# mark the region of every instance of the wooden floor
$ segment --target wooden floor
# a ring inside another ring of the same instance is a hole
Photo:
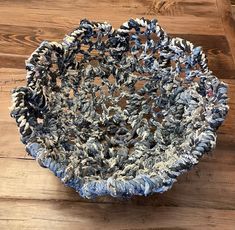
[[[44,1],[2,0],[0,4],[0,229],[94,229],[224,229],[235,229],[235,63],[235,25],[231,15],[229,0],[168,0],[163,1],[157,0],[95,0]],[[105,197],[89,201],[81,198],[71,189],[66,187],[46,169],[42,168],[25,153],[24,146],[20,143],[17,129],[14,121],[9,117],[10,91],[13,87],[25,84],[25,76],[24,61],[34,50],[42,40],[54,40],[59,41],[84,18],[94,20],[110,22],[116,27],[131,17],[135,18],[143,16],[150,18],[158,18],[162,26],[173,36],[179,36],[190,40],[196,44],[203,47],[209,58],[209,66],[220,79],[229,84],[230,110],[226,120],[218,132],[218,143],[216,149],[202,160],[191,172],[180,177],[178,181],[171,190],[161,195],[157,194],[147,197],[135,197],[129,200]]]

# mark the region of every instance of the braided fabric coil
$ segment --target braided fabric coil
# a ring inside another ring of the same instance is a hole
[[[227,85],[220,81],[208,68],[207,59],[201,48],[184,39],[171,37],[161,28],[156,19],[150,20],[143,18],[131,19],[121,25],[119,29],[113,29],[109,23],[93,22],[84,19],[76,29],[64,38],[63,43],[44,41],[32,54],[26,62],[27,77],[27,85],[14,89],[12,95],[13,103],[11,115],[16,120],[21,136],[21,140],[26,146],[26,151],[37,160],[40,165],[48,168],[67,185],[75,189],[82,197],[91,198],[104,195],[119,196],[145,195],[168,190],[176,180],[177,176],[190,169],[193,165],[197,164],[200,157],[215,147],[216,139],[216,130],[222,124],[228,111],[227,98]]]

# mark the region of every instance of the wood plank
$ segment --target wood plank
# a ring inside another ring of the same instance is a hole
[[[232,9],[229,0],[216,0],[216,2],[220,16],[224,29],[226,36],[230,44],[231,51],[233,56],[235,62],[235,25],[235,20],[233,16],[232,15]]]
[[[1,47],[1,55],[7,54],[30,55],[36,47],[44,40],[54,40],[60,42],[63,38],[65,34],[70,32],[74,27],[68,28],[40,27],[27,26],[5,25],[1,25],[0,29]],[[177,35],[178,36],[185,36],[189,39],[195,40],[195,42],[200,41],[202,46],[210,46],[216,51],[217,49],[227,53],[229,52],[229,48],[228,43],[224,35],[207,35],[193,34],[188,29],[187,33],[174,33],[167,30],[173,36]],[[215,43],[215,46],[212,45]],[[164,23],[162,26],[164,27]]]
[[[154,0],[144,0],[140,1],[136,0],[126,1],[127,0],[111,1],[106,0],[100,1],[98,7],[94,0],[88,2],[84,0],[76,1],[63,1],[57,1],[56,6],[51,4],[51,1],[47,1],[42,5],[38,2],[39,3],[29,1],[25,2],[23,7],[30,10],[37,9],[43,10],[45,12],[50,10],[51,11],[55,10],[60,11],[70,12],[76,10],[84,10],[86,9],[89,13],[89,10],[99,9],[102,10],[104,6],[109,9],[113,9],[114,8],[124,13],[138,14],[139,13],[153,15],[159,14],[164,15],[179,16],[177,15],[186,16],[190,15],[194,17],[203,15],[206,17],[218,17],[218,10],[214,0],[200,0],[196,2],[192,0],[172,0],[168,1]],[[16,7],[22,11],[22,4],[19,4],[15,1],[5,1],[0,4],[1,8],[8,7]]]
[[[233,148],[223,146],[222,148],[218,148],[214,151],[212,156],[205,156],[197,166],[193,168],[190,172],[179,177],[178,182],[174,184],[173,188],[169,191],[163,194],[157,194],[147,197],[135,197],[131,199],[126,199],[106,197],[102,197],[91,200],[82,199],[73,189],[65,187],[48,169],[41,168],[35,161],[31,160],[18,159],[0,158],[0,178],[1,182],[0,193],[0,198],[23,199],[66,200],[89,202],[104,202],[136,204],[160,206],[162,205],[169,206],[192,207],[211,208],[235,209],[235,182],[233,178],[235,171],[235,152]]]
[[[231,4],[234,5],[235,5],[235,0],[230,0]]]
[[[62,40],[66,33],[69,33],[73,28],[68,29],[64,28],[42,27],[25,26],[5,25],[2,24],[0,27],[1,50],[1,55],[6,54],[7,54],[30,55],[38,46],[43,40],[49,40],[58,41],[58,42]]]
[[[167,207],[153,207],[147,206],[144,208],[141,206],[133,205],[94,204],[54,201],[43,201],[21,200],[0,200],[0,224],[2,230],[15,229],[64,229],[85,229],[125,229],[127,230],[140,229],[222,229],[230,230],[234,229],[235,221],[235,210],[220,210],[193,208]]]
[[[99,4],[99,7],[90,7],[86,4],[92,4],[97,6],[96,2],[89,1],[89,3],[83,0],[84,4],[76,7],[74,6],[68,10],[64,8],[47,9],[43,9],[43,13],[38,13],[39,8],[30,8],[14,6],[2,6],[0,9],[1,19],[0,24],[13,26],[31,26],[35,28],[45,27],[71,30],[77,26],[81,19],[87,18],[87,19],[95,21],[106,21],[112,24],[115,29],[130,18],[143,17],[150,18],[157,18],[164,29],[170,33],[181,33],[200,34],[206,34],[223,35],[224,33],[221,21],[218,17],[205,17],[203,13],[200,17],[178,16],[166,16],[155,14],[149,14],[147,5],[142,6],[141,0],[132,4],[128,4],[127,8],[120,5],[118,5],[118,1],[112,1],[113,4],[102,7],[102,4]],[[9,8],[10,7],[11,11],[9,14]],[[21,18],[21,20],[17,19]]]
[[[0,54],[0,68],[16,68],[20,69],[20,68],[24,69],[25,67],[25,61],[29,56],[28,54],[27,57],[25,55],[9,54],[8,55],[4,54]]]
[[[44,40],[50,40],[61,41],[66,33],[68,33],[76,27],[74,26],[69,28],[63,27],[65,28],[46,27],[38,26],[36,27],[27,25],[27,26],[10,25],[6,24],[1,24],[0,30],[1,46],[1,53],[5,53],[20,54],[25,55],[28,53],[30,54],[38,45],[38,44]],[[178,31],[174,30],[168,29],[168,26],[172,25],[172,22],[175,22],[175,18],[171,16],[169,20],[165,20],[165,17],[162,17],[163,21],[161,24],[163,28],[166,28],[167,33],[178,34],[195,34],[190,30],[185,30],[185,33],[180,32],[180,28]],[[118,27],[122,23],[120,20],[120,24],[116,26]],[[182,23],[182,27],[185,28],[185,27]],[[204,35],[203,30],[201,35]],[[181,26],[178,24],[177,28]],[[182,20],[184,18],[178,18]],[[216,36],[222,36],[221,34]],[[215,36],[217,34],[212,34]],[[200,33],[196,33],[200,35]],[[79,23],[79,21],[76,22]]]
[[[168,16],[182,16],[199,17],[202,15],[209,18],[210,17],[218,17],[218,10],[216,4],[214,0],[201,0],[197,1],[191,0],[168,0],[164,1],[158,0],[149,0],[148,2],[147,0],[145,5],[149,5],[148,8],[148,13],[151,15],[159,15],[157,14]]]
[[[13,87],[21,86],[26,84],[26,71],[25,69],[9,68],[0,68],[0,92],[9,94],[9,93]],[[8,97],[8,95],[2,96],[4,97]]]
[[[232,15],[234,21],[235,19],[235,5],[232,5]]]
[[[15,122],[11,121],[12,122],[0,122],[0,128],[1,126],[0,133],[1,136],[0,141],[0,157],[4,157],[23,158],[30,158],[32,157],[28,156],[25,150],[25,146],[21,143],[20,138],[19,132]]]
[[[39,45],[43,40],[61,41],[66,33],[67,33],[74,28],[70,28],[69,30],[59,28],[57,29],[53,28],[25,26],[1,25],[0,30],[1,49],[0,58],[0,67],[9,68],[25,68],[25,61],[29,56]],[[196,45],[202,46],[205,52],[208,56],[210,68],[214,71],[216,75],[222,76],[222,78],[231,78],[235,76],[235,69],[233,60],[228,43],[225,36],[219,35],[204,35],[196,34],[198,35],[182,34],[171,34],[172,37],[178,36],[187,39],[191,41]]]

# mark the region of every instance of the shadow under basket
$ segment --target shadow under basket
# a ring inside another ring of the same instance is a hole
[[[37,160],[40,165],[48,168],[68,186],[72,187],[83,197],[90,198],[107,195],[121,197],[129,197],[133,195],[145,195],[168,190],[176,180],[177,176],[190,169],[193,165],[197,164],[200,157],[215,147],[217,128],[222,124],[228,111],[227,98],[227,85],[222,82],[208,69],[206,56],[201,49],[185,39],[169,37],[159,25],[156,19],[150,20],[142,18],[128,20],[118,29],[113,29],[109,23],[93,22],[84,19],[76,29],[64,38],[62,43],[43,41],[26,62],[27,77],[27,86],[14,89],[12,95],[13,103],[11,115],[16,120],[22,140],[28,153]]]

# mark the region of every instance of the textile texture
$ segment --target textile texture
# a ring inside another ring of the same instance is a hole
[[[92,22],[84,19],[76,29],[65,37],[61,43],[45,41],[36,49],[26,62],[27,77],[27,85],[14,89],[12,95],[13,103],[11,115],[16,120],[22,140],[28,153],[37,160],[40,165],[48,168],[67,185],[74,188],[82,196],[88,198],[105,195],[118,196],[147,195],[156,192],[163,192],[169,189],[181,173],[190,169],[193,165],[197,164],[200,157],[215,147],[216,137],[216,131],[224,120],[228,110],[227,99],[227,86],[216,77],[208,68],[207,59],[201,48],[184,39],[170,37],[159,25],[156,19],[150,20],[142,18],[140,19],[131,19],[116,29],[106,22]]]

